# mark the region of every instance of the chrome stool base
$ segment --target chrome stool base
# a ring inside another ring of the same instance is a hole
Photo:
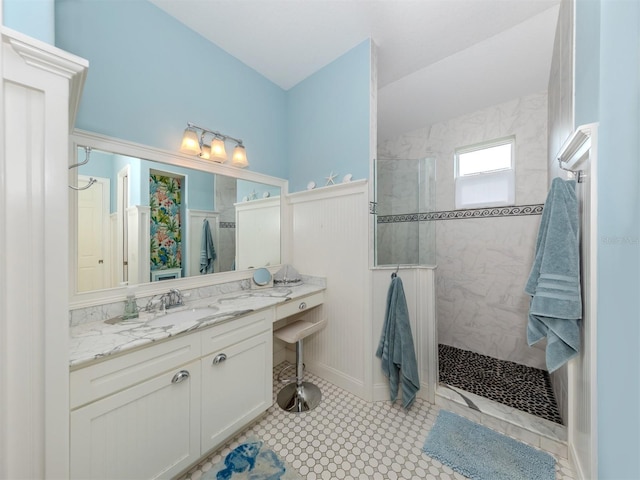
[[[296,383],[291,383],[285,386],[277,395],[277,403],[283,410],[296,413],[305,412],[313,409],[318,406],[321,400],[321,391],[317,386],[309,382],[302,382],[300,386]]]

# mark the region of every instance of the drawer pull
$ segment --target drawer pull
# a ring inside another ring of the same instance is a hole
[[[189,378],[190,377],[190,373],[186,370],[181,370],[181,371],[175,374],[171,382],[175,384],[175,383],[179,383]]]
[[[212,363],[215,365],[219,364],[225,361],[227,358],[226,354],[222,353],[215,356]]]
[[[299,310],[303,310],[306,309],[307,305],[306,302],[301,302],[299,305]]]

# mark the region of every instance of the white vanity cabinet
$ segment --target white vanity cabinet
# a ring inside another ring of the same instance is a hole
[[[74,479],[165,478],[177,474],[200,457],[199,420],[201,383],[200,366],[201,348],[199,334],[191,334],[135,351],[71,372],[70,379],[70,475]]]
[[[133,479],[166,478],[176,475],[200,457],[198,415],[193,415],[200,410],[200,361],[195,361],[114,394],[71,412],[71,478],[84,479]]]
[[[164,478],[174,477],[262,413],[272,404],[272,334],[273,308],[254,313],[103,361],[71,372],[70,469],[72,479]]]
[[[272,388],[272,333],[273,311],[269,310],[237,321],[243,323],[240,327],[228,332],[203,332],[202,340],[203,354],[210,353],[202,358],[202,399],[201,444],[203,453],[220,445],[234,433],[257,417],[270,407],[273,401]]]

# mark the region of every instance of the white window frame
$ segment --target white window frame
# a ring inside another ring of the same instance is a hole
[[[459,148],[455,150],[454,158],[455,208],[460,209],[479,208],[515,205],[515,136],[511,136]],[[495,147],[503,145],[511,145],[510,167],[464,175],[459,175],[459,155],[467,153]]]

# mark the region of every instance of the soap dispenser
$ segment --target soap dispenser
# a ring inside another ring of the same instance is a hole
[[[138,317],[138,307],[135,299],[135,295],[133,291],[129,290],[127,294],[127,298],[125,302],[125,307],[123,317],[125,320],[129,319],[133,319]]]

